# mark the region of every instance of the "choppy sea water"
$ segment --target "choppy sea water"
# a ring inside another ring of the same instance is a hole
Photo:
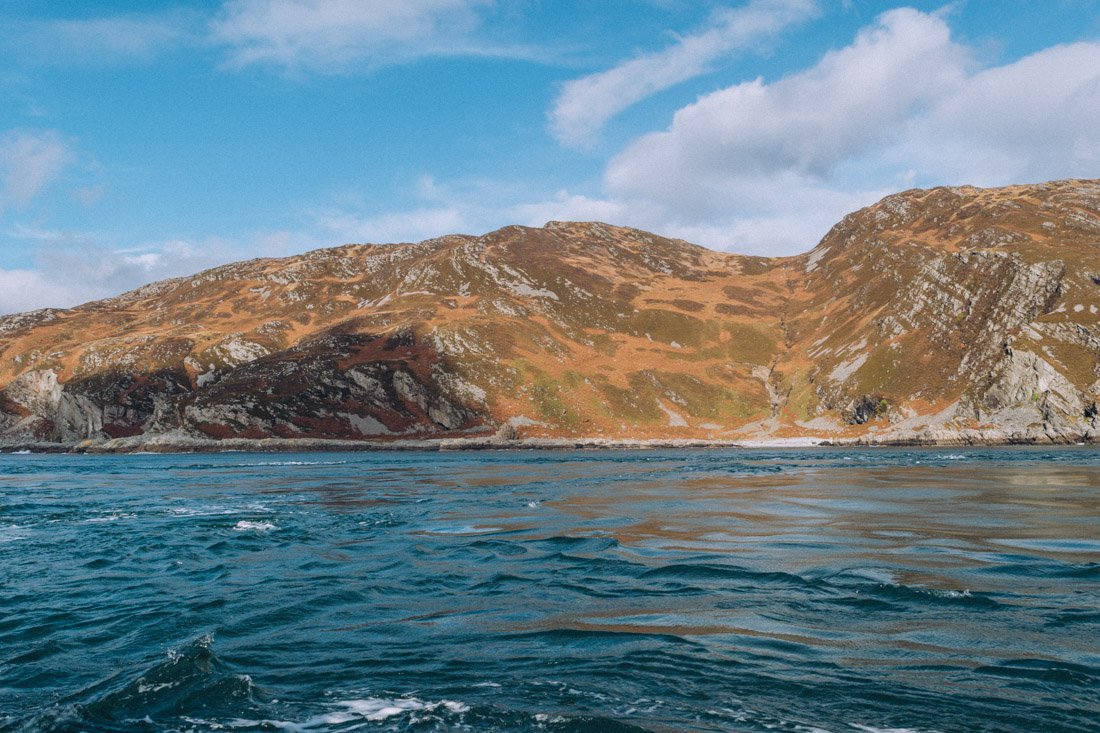
[[[1090,449],[885,450],[268,454],[93,457],[0,455],[0,731],[804,731],[1100,731],[1100,452]]]

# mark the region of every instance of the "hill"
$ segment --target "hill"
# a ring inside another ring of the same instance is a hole
[[[454,235],[412,244],[342,246],[288,258],[235,263],[66,310],[44,310],[0,318],[0,440],[12,447],[53,445],[108,450],[229,445],[226,440],[277,439],[276,446],[313,445],[309,441],[398,441],[465,438],[489,443],[528,438],[613,441],[802,439],[883,442],[1068,442],[1094,439],[1100,382],[1100,181],[1077,180],[997,189],[943,188],[902,192],[843,218],[811,252],[791,258],[761,258],[722,253],[638,230],[597,223],[550,222],[542,228],[508,227],[479,237]]]

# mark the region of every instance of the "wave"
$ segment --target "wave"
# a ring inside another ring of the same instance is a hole
[[[327,710],[300,720],[276,718],[240,718],[225,720],[187,718],[188,730],[222,731],[227,729],[240,732],[277,730],[292,733],[320,733],[366,729],[395,730],[451,730],[516,732],[547,731],[554,733],[650,733],[647,729],[604,717],[541,712],[533,713],[500,709],[492,706],[473,706],[454,700],[427,701],[411,696],[401,696],[339,700],[324,704]]]
[[[798,575],[779,571],[758,571],[738,566],[708,563],[704,564],[690,563],[688,564],[672,564],[651,569],[642,573],[640,577],[644,579],[660,579],[680,581],[692,580],[715,581],[727,580],[748,581],[753,585],[762,584],[773,585],[777,584],[791,586],[806,586],[814,584]]]
[[[12,729],[21,733],[74,733],[79,730],[112,733],[150,727],[151,721],[176,721],[191,716],[234,718],[257,711],[259,694],[248,675],[234,673],[212,652],[212,637],[206,635],[166,653],[164,660],[120,684],[117,675],[87,688]]]
[[[862,587],[858,591],[871,597],[887,601],[900,602],[906,605],[961,605],[973,608],[999,608],[1004,605],[983,593],[973,592],[968,589],[939,589],[899,584],[877,584]]]
[[[1100,681],[1100,676],[1095,668],[1068,662],[1029,658],[1006,660],[1000,663],[978,667],[974,671],[979,674],[996,676],[1028,681],[1034,683],[1044,683],[1058,686],[1071,685],[1091,688],[1095,690]]]
[[[552,731],[559,733],[646,733],[645,729],[604,717],[510,710],[491,705],[475,705],[447,698],[433,700],[411,694],[383,694],[298,702],[274,699],[253,683],[251,676],[235,671],[214,653],[212,636],[205,635],[166,653],[160,662],[134,675],[114,675],[24,720],[0,716],[0,731],[7,733],[128,733],[132,731],[184,730],[202,733],[217,731],[286,731],[290,733],[315,733],[369,729]]]

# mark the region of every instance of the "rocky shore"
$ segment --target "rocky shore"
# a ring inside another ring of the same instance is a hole
[[[95,441],[87,440],[66,443],[37,441],[0,443],[0,453],[112,454],[248,452],[269,453],[386,451],[559,450],[782,449],[864,447],[928,447],[1073,446],[1100,446],[1100,432],[1046,431],[1009,432],[995,429],[947,431],[884,435],[879,437],[828,438],[812,437],[764,438],[734,440],[716,439],[649,439],[549,438],[502,439],[495,437],[414,439],[383,441],[341,440],[302,438],[227,439],[217,440],[169,434]]]

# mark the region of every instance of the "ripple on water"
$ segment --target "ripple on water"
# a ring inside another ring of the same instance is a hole
[[[713,451],[151,456],[0,456],[0,732],[243,731],[773,731],[1083,731],[1100,707],[1100,542],[1100,455],[1096,451],[834,450]]]

